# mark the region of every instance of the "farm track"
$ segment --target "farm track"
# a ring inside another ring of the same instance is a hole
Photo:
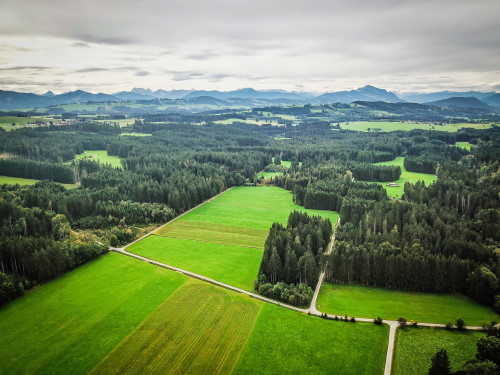
[[[325,275],[325,271],[322,272],[318,280],[310,307],[307,309],[303,309],[296,307],[274,300],[262,296],[218,281],[201,275],[144,257],[127,251],[126,248],[134,244],[151,235],[159,236],[154,233],[176,220],[228,191],[233,188],[230,188],[203,202],[136,240],[121,248],[116,248],[110,247],[110,250],[154,265],[174,271],[193,278],[243,294],[256,299],[302,313],[329,319],[334,319],[337,315],[323,313],[316,309],[316,303]],[[383,320],[382,322],[390,327],[384,375],[391,375],[392,371],[392,364],[394,355],[396,331],[399,326],[398,321],[390,320]],[[335,240],[336,229],[340,223],[340,217],[337,223],[326,253],[327,255],[331,253]],[[418,323],[420,327],[444,328],[446,324],[432,323]],[[373,319],[354,317],[347,317],[347,319],[353,318],[358,322],[369,323],[373,324]],[[467,329],[478,331],[483,330],[483,327],[473,326],[468,326]],[[170,237],[164,235],[160,237]],[[203,240],[199,242],[209,242]]]

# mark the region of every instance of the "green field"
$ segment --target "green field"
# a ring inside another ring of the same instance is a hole
[[[38,120],[46,124],[50,123],[50,121],[57,121],[56,119],[49,117],[42,117],[38,116],[34,117],[28,117],[6,116],[0,116],[0,127],[7,131],[18,129],[27,125],[36,126],[35,124]],[[12,127],[12,123],[15,123],[16,125]]]
[[[407,171],[404,167],[404,157],[398,157],[392,161],[376,163],[378,165],[393,165],[400,166],[402,172],[399,179],[394,182],[400,185],[399,187],[390,187],[386,186],[388,182],[379,182],[379,184],[385,187],[389,196],[395,198],[401,198],[404,193],[404,186],[405,182],[415,183],[418,181],[424,181],[427,187],[428,186],[437,179],[437,175],[423,173],[411,172]]]
[[[423,328],[409,328],[397,331],[397,335],[392,373],[395,375],[422,375],[427,374],[430,366],[432,356],[441,349],[446,349],[453,371],[458,371],[467,360],[475,358],[476,349],[475,342],[486,334],[479,332],[471,332],[447,331],[443,329]]]
[[[87,374],[175,290],[187,279],[185,276],[120,255],[111,253],[104,256],[30,292],[26,295],[0,308],[0,356],[2,363],[0,374]]]
[[[425,293],[419,292],[406,292],[386,289],[347,285],[338,285],[325,282],[322,286],[317,303],[318,310],[332,314],[372,318],[380,317],[390,320],[396,320],[400,317],[419,322],[436,323],[445,324],[449,322],[455,323],[457,318],[462,318],[467,325],[480,325],[485,322],[499,321],[500,317],[490,308],[476,303],[468,297],[458,295]]]
[[[470,150],[473,145],[471,143],[467,142],[457,142],[456,141],[455,146],[466,149],[466,150]]]
[[[234,372],[236,374],[360,374],[383,374],[388,337],[388,327],[367,324],[327,321],[317,317],[313,317],[301,314],[272,305],[265,304],[261,310],[247,345],[242,354]]]
[[[351,374],[381,374],[384,364],[388,333],[388,327],[369,324],[334,322],[310,316],[276,306],[163,269],[119,254],[110,253],[34,290],[26,295],[0,308],[0,356],[2,360],[0,374],[200,374],[281,374],[285,373],[318,374],[334,373]]]
[[[76,160],[87,159],[91,160],[98,161],[103,164],[109,164],[115,168],[122,168],[120,158],[116,156],[109,156],[106,150],[89,150],[91,151],[86,151],[82,154],[76,155]]]
[[[404,123],[393,121],[395,122],[380,122],[372,121],[370,122],[359,122],[339,123],[342,129],[365,132],[388,132],[401,130],[406,131],[410,131],[416,129],[441,131],[450,132],[455,132],[462,128],[487,129],[491,128],[491,123],[486,124],[464,123],[437,125],[426,123]]]
[[[121,133],[120,136],[127,136],[144,137],[150,136],[153,134],[143,133],[132,132],[128,132],[126,133]]]
[[[16,177],[0,176],[0,185],[3,184],[16,185],[14,184],[25,185],[32,185],[41,180],[20,178]],[[64,186],[69,189],[78,187],[78,184],[61,184]]]
[[[263,246],[272,223],[278,221],[286,224],[290,211],[299,210],[328,217],[334,225],[338,218],[338,213],[330,211],[307,210],[293,203],[291,193],[278,187],[249,187],[234,188],[158,230],[155,234],[129,247],[128,251],[180,268],[184,269],[248,290],[253,290],[253,280],[256,279],[262,255]]]

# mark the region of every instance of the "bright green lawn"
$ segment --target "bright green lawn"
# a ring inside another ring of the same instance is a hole
[[[472,146],[472,144],[468,142],[457,142],[456,141],[455,146],[466,149],[466,150],[470,150]]]
[[[469,332],[449,331],[443,329],[423,328],[409,328],[402,330],[398,330],[393,367],[393,375],[423,375],[427,374],[430,366],[432,356],[441,349],[446,349],[453,371],[459,370],[467,360],[475,358],[477,340],[486,335],[484,333],[468,331]]]
[[[109,156],[106,150],[89,150],[91,151],[86,151],[82,154],[76,155],[76,160],[84,159],[88,159],[98,161],[103,164],[109,164],[113,167],[118,168],[122,168],[120,158],[116,156]]]
[[[16,184],[23,185],[32,185],[41,180],[20,178],[16,177],[0,176],[0,184],[7,184],[12,185]],[[70,188],[75,188],[79,185],[77,184],[61,184],[67,188],[72,189]]]
[[[328,283],[323,283],[317,302],[318,310],[332,314],[372,318],[380,317],[390,320],[396,320],[400,317],[419,322],[440,323],[455,322],[457,318],[462,318],[467,325],[480,325],[484,322],[499,321],[500,317],[492,309],[476,303],[468,297],[464,296],[444,294],[436,294],[417,292],[408,292],[350,285],[340,285]]]
[[[461,128],[490,129],[492,124],[459,123],[455,124],[436,125],[424,123],[412,123],[390,122],[350,122],[348,123],[341,123],[341,128],[344,129],[365,132],[388,132],[401,130],[406,131],[410,131],[415,129],[430,130],[450,132],[455,132]]]
[[[0,374],[87,374],[175,290],[187,279],[185,276],[117,254],[111,253],[104,256],[30,292],[26,295],[0,308],[0,357],[2,361],[0,368]]]
[[[382,374],[385,362],[385,358],[388,336],[388,327],[369,324],[327,321],[320,318],[304,315],[269,304],[265,304],[258,317],[247,345],[242,354],[234,372],[236,374],[315,374]]]
[[[153,235],[127,248],[128,251],[183,269],[247,290],[253,290],[253,280],[256,279],[263,251],[259,249],[230,245],[223,245],[215,243],[164,237]]]
[[[415,183],[420,180],[425,182],[426,186],[430,185],[434,181],[437,179],[437,175],[423,173],[411,172],[407,171],[404,167],[404,157],[398,157],[392,161],[376,163],[378,165],[393,165],[400,166],[402,172],[399,179],[395,182],[401,186],[397,187],[390,187],[386,186],[388,182],[379,182],[379,184],[385,187],[389,196],[395,198],[400,198],[404,193],[404,186],[405,182]]]
[[[247,290],[253,290],[253,281],[257,276],[265,240],[274,221],[286,224],[290,212],[294,209],[328,217],[333,225],[337,222],[338,214],[331,211],[307,210],[293,203],[291,193],[278,187],[249,186],[234,188],[156,231],[157,236],[151,236],[131,246],[128,250],[155,260],[197,273]]]

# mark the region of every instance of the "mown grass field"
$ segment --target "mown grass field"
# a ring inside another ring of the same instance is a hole
[[[487,129],[491,128],[491,123],[478,124],[474,123],[463,123],[439,125],[424,123],[417,123],[385,122],[379,122],[373,121],[371,122],[359,122],[339,123],[342,129],[364,132],[388,132],[401,130],[404,131],[410,131],[416,129],[441,131],[450,132],[455,132],[462,128]]]
[[[87,374],[175,290],[187,279],[185,276],[117,254],[112,253],[106,255],[32,291],[26,295],[0,308],[0,357],[2,361],[0,368],[0,374]]]
[[[51,120],[52,121],[57,121],[51,117],[42,117],[38,116],[34,117],[28,117],[6,116],[0,116],[0,127],[7,131],[18,129],[27,126],[36,126],[35,124],[38,120],[45,124],[49,124]],[[16,124],[15,126],[12,126],[12,122]]]
[[[320,318],[301,314],[272,305],[265,304],[262,308],[256,322],[248,343],[241,356],[233,374],[359,374],[382,374],[385,362],[385,356],[388,338],[388,327],[369,324],[327,321]]]
[[[280,222],[286,224],[290,212],[298,210],[328,217],[334,226],[338,218],[337,212],[314,210],[307,210],[293,203],[291,193],[283,189],[275,187],[238,187],[228,191],[220,196],[158,230],[155,234],[129,247],[129,251],[176,267],[184,269],[248,290],[253,290],[253,280],[256,279],[261,259],[264,243],[273,222]]]
[[[419,322],[436,323],[445,324],[449,322],[455,323],[458,318],[462,318],[467,325],[480,325],[485,322],[499,321],[500,317],[490,308],[476,303],[468,297],[464,296],[444,294],[436,294],[417,292],[408,292],[350,285],[339,285],[325,282],[322,286],[317,303],[318,310],[332,314],[372,318],[380,317],[390,320],[396,320],[400,317]]]
[[[25,185],[33,185],[40,180],[33,179],[29,179],[14,177],[4,176],[0,176],[0,185],[3,184],[16,185],[14,184]],[[78,187],[78,184],[61,184],[64,186],[69,189]]]
[[[82,154],[76,155],[76,160],[87,159],[91,160],[98,161],[103,164],[109,164],[113,167],[118,168],[122,168],[120,158],[116,156],[109,156],[106,150],[90,150],[85,152]]]
[[[468,331],[469,332],[448,331],[443,329],[423,328],[409,328],[402,330],[398,330],[397,334],[393,367],[393,375],[420,375],[427,374],[430,366],[432,356],[438,351],[442,349],[446,349],[452,367],[452,371],[456,371],[460,369],[467,360],[475,358],[477,340],[486,335],[484,333]]]
[[[258,180],[259,179],[262,178],[266,180],[268,180],[277,176],[283,175],[282,174],[282,172],[262,172],[257,175]]]
[[[456,141],[455,146],[466,149],[466,150],[470,150],[472,146],[472,144],[468,142],[457,142]]]
[[[395,198],[400,198],[404,193],[404,186],[405,182],[415,183],[418,181],[424,181],[427,186],[437,179],[437,175],[423,173],[411,172],[407,171],[404,167],[404,157],[398,157],[392,161],[376,163],[378,165],[393,165],[400,166],[402,172],[399,179],[394,182],[400,185],[399,187],[390,187],[386,186],[388,182],[379,182],[379,184],[385,187],[389,196]]]
[[[95,368],[92,374],[214,374],[229,374],[233,369],[252,329],[262,304],[256,300],[198,281],[190,279],[152,313],[113,350],[99,366]]]

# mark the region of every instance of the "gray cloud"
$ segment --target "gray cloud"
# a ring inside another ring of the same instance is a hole
[[[51,67],[39,66],[14,66],[12,67],[0,68],[0,71],[15,71],[30,70],[41,71],[43,70],[52,69]]]
[[[494,87],[500,83],[500,29],[498,21],[500,0],[371,0],[311,0],[255,0],[251,2],[240,0],[143,0],[90,0],[75,2],[60,0],[26,0],[21,4],[16,0],[3,0],[0,16],[0,53],[25,54],[41,50],[37,43],[16,45],[6,40],[11,37],[34,38],[59,38],[69,41],[69,48],[75,49],[74,64],[81,64],[72,70],[81,73],[107,71],[111,85],[123,85],[123,79],[110,68],[103,65],[112,59],[129,62],[141,68],[128,69],[144,79],[149,75],[156,77],[158,72],[171,70],[160,82],[166,89],[171,82],[200,83],[220,82],[220,89],[249,86],[254,82],[264,88],[277,85],[287,88],[301,87],[325,91],[343,88],[354,88],[369,83],[392,89],[403,89],[409,85],[424,90],[433,86],[454,88],[481,88]],[[103,60],[98,69],[87,67],[81,53],[87,50],[95,57]],[[17,66],[29,65],[17,60],[11,63]],[[57,65],[59,56],[54,54],[52,65]],[[71,58],[72,53],[63,53],[60,58]]]

